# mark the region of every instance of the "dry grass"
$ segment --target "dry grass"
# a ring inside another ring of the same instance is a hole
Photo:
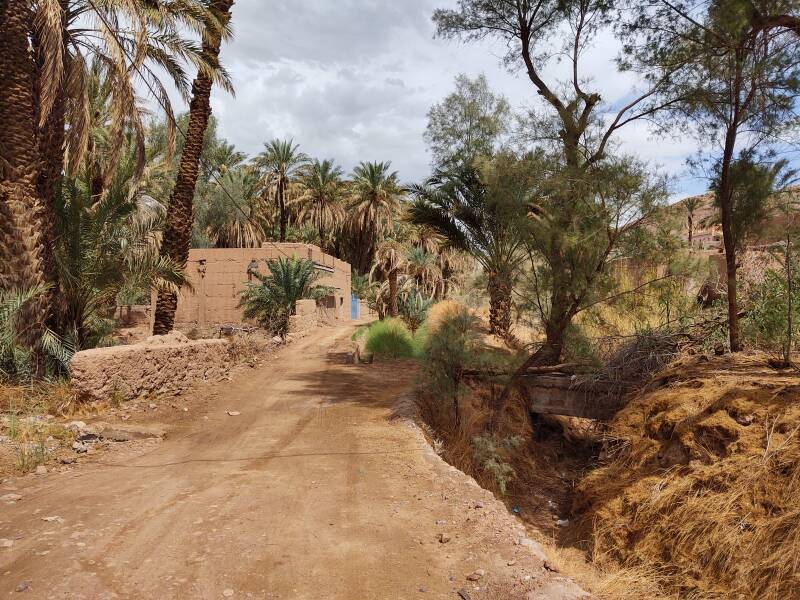
[[[661,578],[654,570],[642,566],[623,568],[608,561],[593,564],[583,551],[562,546],[557,537],[559,533],[552,518],[553,510],[550,504],[555,499],[558,504],[567,505],[571,489],[570,475],[582,470],[597,438],[597,428],[588,421],[555,418],[550,426],[560,428],[563,434],[539,441],[535,440],[521,400],[511,403],[499,426],[498,439],[520,438],[524,440],[523,446],[513,449],[499,447],[498,459],[510,465],[515,470],[506,494],[501,493],[495,476],[476,460],[474,438],[483,433],[488,420],[491,395],[500,391],[487,386],[471,388],[461,403],[462,421],[460,426],[455,425],[451,408],[430,394],[420,393],[417,401],[420,415],[427,425],[428,434],[438,452],[446,461],[474,477],[482,487],[491,490],[538,532],[533,534],[544,548],[550,567],[574,579],[585,589],[599,598],[610,600],[624,600],[659,599],[665,596],[660,585]],[[508,589],[508,595],[488,595],[492,597],[517,598]]]
[[[46,414],[57,416],[70,415],[78,408],[77,396],[69,383],[64,381],[36,383],[28,385],[17,385],[0,381],[0,413],[15,413],[23,415]]]
[[[453,300],[443,300],[435,304],[430,308],[426,322],[426,326],[430,334],[437,332],[442,322],[448,318],[453,316],[464,310],[470,310],[462,304]]]
[[[62,445],[70,446],[75,436],[51,418],[55,416],[75,415],[81,408],[70,385],[65,382],[16,385],[0,382],[0,436],[8,440],[0,445],[0,474],[22,474],[32,471],[49,460]]]
[[[687,358],[667,369],[616,418],[610,430],[617,448],[608,464],[587,476],[578,488],[573,510],[581,516],[581,525],[600,563],[643,568],[661,573],[670,590],[688,598],[800,598],[800,492],[800,377],[797,373],[776,372],[768,367],[766,355],[712,358]]]

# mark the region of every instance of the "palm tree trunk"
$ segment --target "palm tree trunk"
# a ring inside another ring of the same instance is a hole
[[[282,180],[279,184],[278,192],[279,196],[279,210],[280,232],[280,242],[286,242],[287,233],[288,215],[286,208],[285,197],[285,184]]]
[[[64,169],[65,147],[65,118],[67,97],[64,84],[59,85],[47,118],[42,123],[41,90],[41,81],[47,60],[53,59],[44,55],[41,46],[41,41],[34,30],[32,37],[36,70],[35,92],[37,109],[36,120],[38,128],[38,151],[41,163],[37,183],[37,191],[46,215],[54,216],[56,195],[59,193]],[[43,232],[44,260],[45,275],[52,288],[51,308],[55,309],[58,300],[56,292],[58,284],[58,275],[53,250],[55,235],[53,218],[45,218],[46,228]],[[60,0],[63,42],[61,47],[64,71],[68,69],[68,56],[66,44],[67,36],[67,16],[69,8],[68,0]]]
[[[193,222],[193,200],[203,146],[204,136],[211,113],[210,98],[212,80],[207,74],[200,71],[193,82],[189,121],[185,141],[175,185],[168,205],[167,218],[160,255],[170,257],[177,265],[186,266],[191,242]],[[173,329],[178,297],[176,293],[160,291],[157,298],[154,320],[154,335],[168,334]],[[212,66],[218,66],[221,41],[220,32],[206,32],[203,42],[202,53],[205,60]],[[213,0],[210,7],[218,17],[223,25],[228,23],[233,0]]]
[[[398,273],[396,269],[394,269],[389,272],[388,277],[390,300],[390,316],[395,318],[399,315],[398,294]]]
[[[30,5],[24,0],[0,0],[0,113],[0,133],[2,140],[0,147],[0,288],[29,288],[47,283],[45,266],[47,230],[52,221],[45,213],[37,188],[40,161],[38,151],[34,88],[35,64],[29,52],[29,36],[31,20]],[[25,333],[21,342],[34,351],[50,313],[49,294],[45,294],[29,307],[23,317]]]
[[[512,293],[511,286],[496,275],[489,275],[488,289],[490,298],[490,332],[504,337],[509,334],[511,322]]]

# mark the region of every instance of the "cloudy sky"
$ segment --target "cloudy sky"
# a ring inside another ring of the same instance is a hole
[[[515,107],[525,107],[537,98],[529,81],[520,72],[510,73],[499,63],[504,48],[487,44],[463,44],[435,39],[431,15],[434,8],[455,5],[455,0],[237,0],[233,10],[235,39],[223,48],[222,58],[233,76],[236,97],[214,90],[213,107],[224,136],[250,155],[259,151],[265,141],[278,137],[293,137],[307,154],[322,158],[334,158],[348,171],[361,160],[390,160],[404,182],[419,180],[429,172],[429,159],[423,138],[428,108],[453,90],[453,79],[458,73],[485,74],[494,90],[505,95]],[[704,190],[705,183],[686,174],[684,159],[695,149],[691,140],[653,139],[645,127],[629,127],[620,137],[624,149],[639,155],[676,177],[672,195],[682,195]],[[637,82],[616,72],[612,60],[617,51],[615,41],[610,37],[599,40],[586,56],[586,75],[595,74],[595,86],[611,105],[630,95]],[[549,76],[557,77],[565,65],[552,65]]]

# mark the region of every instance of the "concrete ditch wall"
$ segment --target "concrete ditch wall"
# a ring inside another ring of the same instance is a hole
[[[73,358],[71,364],[71,381],[80,398],[86,401],[125,401],[162,395],[174,395],[184,391],[199,383],[214,383],[228,379],[236,362],[231,350],[231,344],[225,339],[215,339],[191,341],[181,334],[176,332],[166,336],[154,336],[139,344],[96,349],[79,352]]]

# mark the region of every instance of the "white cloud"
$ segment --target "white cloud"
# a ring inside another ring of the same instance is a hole
[[[452,90],[454,77],[461,71],[473,76],[484,73],[495,90],[506,95],[514,106],[522,107],[539,101],[532,85],[522,71],[511,73],[499,63],[506,49],[498,43],[464,44],[435,39],[431,14],[435,8],[455,4],[455,0],[406,0],[397,3],[386,0],[273,0],[238,0],[233,8],[234,39],[222,49],[222,60],[232,74],[236,94],[234,98],[215,88],[212,101],[222,134],[244,152],[255,154],[270,138],[291,136],[310,155],[334,158],[348,170],[362,160],[391,160],[404,182],[418,180],[427,174],[429,161],[423,137],[429,107]],[[638,84],[634,75],[617,73],[614,62],[619,43],[609,34],[602,34],[587,51],[582,67],[592,89],[600,92],[609,108],[630,95]],[[623,149],[659,165],[680,179],[686,191],[695,191],[699,184],[686,178],[683,158],[695,150],[691,141],[652,140],[644,126],[627,127],[618,138]],[[566,63],[553,64],[544,72],[553,81],[564,75]]]

